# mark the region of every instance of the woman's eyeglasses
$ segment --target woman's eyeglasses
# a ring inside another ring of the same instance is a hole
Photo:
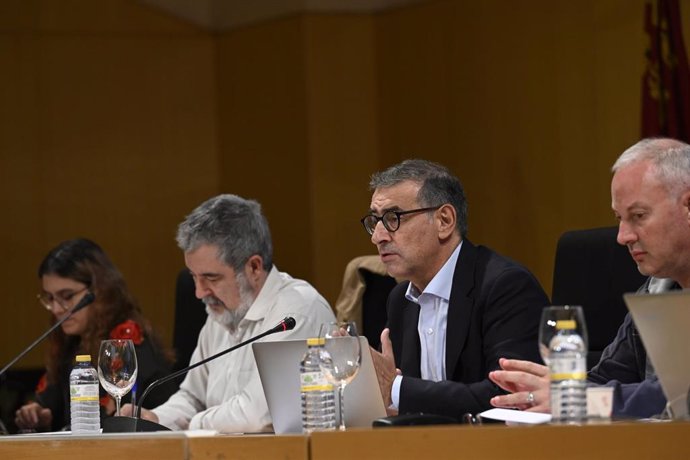
[[[56,309],[55,305],[57,304],[61,310],[66,311],[73,307],[75,303],[75,297],[79,294],[87,290],[89,286],[85,286],[84,288],[74,291],[68,291],[70,290],[62,291],[55,295],[45,292],[38,294],[37,297],[42,306],[49,311],[55,311]]]

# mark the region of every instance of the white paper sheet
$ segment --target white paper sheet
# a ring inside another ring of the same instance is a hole
[[[191,430],[183,431],[187,438],[188,437],[204,437],[215,436],[219,434],[216,430],[200,429],[196,429],[198,430]]]
[[[508,409],[494,408],[489,410],[485,411],[480,414],[481,417],[490,419],[503,421],[509,423],[536,424],[548,423],[551,419],[551,415],[542,413],[530,412]]]

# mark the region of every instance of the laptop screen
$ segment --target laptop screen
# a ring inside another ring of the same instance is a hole
[[[253,343],[252,347],[273,423],[274,430],[277,434],[302,432],[300,387],[299,364],[307,348],[305,340],[292,340],[288,341],[260,342]],[[359,371],[354,379],[344,389],[345,422],[347,427],[371,427],[373,420],[387,415],[381,395],[368,343],[365,337],[360,337],[362,357]]]
[[[682,418],[688,415],[687,395],[690,389],[690,361],[687,355],[690,348],[690,291],[673,291],[657,294],[625,294],[624,299],[639,332],[649,358],[654,368],[672,412],[674,418]]]

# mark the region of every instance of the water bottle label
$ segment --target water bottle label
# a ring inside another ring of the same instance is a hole
[[[333,385],[329,383],[321,372],[304,372],[300,374],[301,388],[301,392],[318,391],[333,391]]]
[[[583,357],[576,359],[552,359],[550,362],[550,377],[551,381],[572,380],[585,380],[587,376],[586,361]]]
[[[98,401],[99,397],[99,388],[98,384],[82,384],[78,385],[70,385],[70,401],[74,402],[81,401]]]

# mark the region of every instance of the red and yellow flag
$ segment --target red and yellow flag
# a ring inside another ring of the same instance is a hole
[[[682,34],[679,0],[651,0],[645,4],[645,30],[649,38],[649,44],[646,53],[646,67],[642,82],[642,137],[666,136],[690,142],[690,72]]]

